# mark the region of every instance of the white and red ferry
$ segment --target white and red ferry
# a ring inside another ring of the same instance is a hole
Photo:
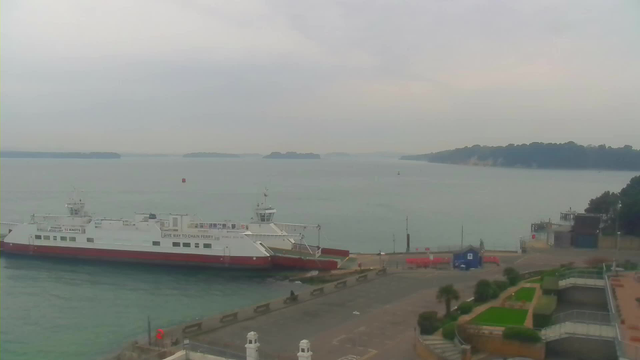
[[[254,218],[249,222],[218,221],[211,222],[186,214],[157,215],[152,213],[136,213],[134,219],[93,218],[86,210],[84,201],[75,194],[66,204],[68,213],[64,215],[32,215],[28,224],[2,223],[2,230],[7,232],[0,244],[3,253],[84,259],[178,265],[191,265],[257,269],[286,268],[329,270],[336,269],[349,255],[348,251],[306,246],[303,233],[307,229],[321,230],[319,225],[273,223],[276,209],[267,205],[265,192],[264,202],[257,205]]]

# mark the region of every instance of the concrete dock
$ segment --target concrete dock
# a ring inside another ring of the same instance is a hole
[[[413,346],[417,315],[422,311],[433,310],[443,312],[445,306],[436,302],[435,295],[440,286],[453,283],[463,299],[471,297],[475,283],[480,279],[502,279],[502,268],[512,265],[522,272],[549,268],[572,261],[579,265],[587,258],[595,256],[614,256],[614,252],[606,251],[571,250],[554,250],[520,255],[506,255],[500,257],[502,266],[488,265],[479,270],[467,271],[421,269],[415,270],[395,270],[392,265],[394,261],[403,262],[404,255],[387,256],[389,271],[359,284],[318,296],[285,308],[265,312],[247,320],[237,321],[207,333],[196,333],[189,337],[192,342],[243,352],[247,333],[254,331],[260,335],[260,351],[262,359],[295,359],[295,352],[300,340],[305,339],[310,341],[314,360],[416,359]],[[625,252],[624,258],[634,261],[640,261],[640,252]],[[367,260],[365,256],[362,261],[381,261],[376,255]]]

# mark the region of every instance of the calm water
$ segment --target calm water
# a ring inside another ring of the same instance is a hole
[[[247,220],[264,187],[269,189],[269,202],[278,209],[277,221],[322,224],[322,245],[372,252],[393,250],[392,235],[396,233],[398,250],[403,248],[405,216],[409,214],[413,248],[452,244],[460,242],[460,225],[464,224],[465,242],[476,244],[481,237],[489,247],[513,248],[520,236],[527,235],[530,222],[549,217],[556,219],[560,210],[584,208],[589,198],[606,190],[620,190],[636,172],[562,171],[480,168],[385,160],[331,160],[309,161],[248,159],[217,160],[203,159],[125,159],[112,161],[3,159],[0,165],[0,210],[2,221],[25,221],[31,213],[63,213],[65,201],[72,186],[82,189],[90,211],[100,216],[131,217],[135,211],[196,213],[207,220]],[[299,286],[277,281],[266,275],[243,272],[231,272],[16,258],[3,257],[0,261],[0,352],[3,359],[92,359],[116,350],[123,342],[146,332],[146,318],[149,314],[156,328],[282,296]],[[308,236],[308,242],[316,243],[316,236]]]

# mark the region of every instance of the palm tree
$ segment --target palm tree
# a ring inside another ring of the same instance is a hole
[[[449,284],[439,288],[436,298],[439,302],[444,302],[446,310],[445,316],[449,314],[451,310],[451,301],[459,301],[460,297],[459,293],[453,286],[453,284]]]

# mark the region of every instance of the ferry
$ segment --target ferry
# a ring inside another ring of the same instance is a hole
[[[75,193],[66,204],[67,215],[32,215],[28,223],[4,223],[0,225],[6,233],[0,242],[1,253],[48,257],[74,258],[91,260],[132,262],[169,265],[189,265],[231,268],[260,269],[280,268],[284,269],[329,270],[337,269],[350,255],[348,251],[307,245],[304,239],[304,231],[316,229],[320,235],[320,225],[273,223],[276,209],[266,204],[267,194],[264,194],[264,201],[256,206],[252,220],[248,222],[218,221],[206,221],[188,214],[172,214],[136,213],[133,219],[94,218],[87,212],[84,201]]]

